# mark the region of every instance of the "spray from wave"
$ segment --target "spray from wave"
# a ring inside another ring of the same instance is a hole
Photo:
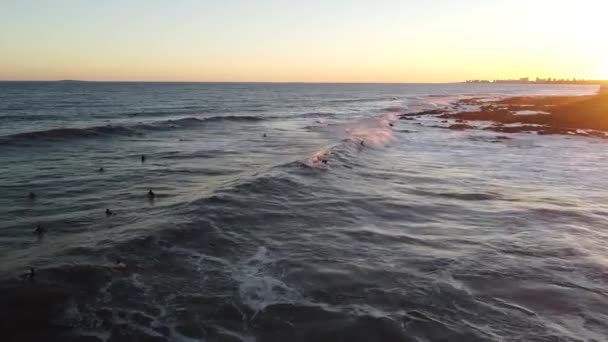
[[[386,146],[394,140],[393,123],[398,120],[398,116],[394,113],[390,113],[382,116],[362,119],[351,123],[341,124],[336,124],[324,126],[324,131],[328,138],[334,140],[338,140],[333,145],[322,147],[310,155],[303,163],[306,167],[328,170],[330,165],[329,160],[333,149],[346,145],[348,146],[355,147],[360,150],[366,148],[382,148]]]
[[[393,113],[378,117],[362,119],[353,123],[335,125],[328,128],[329,132],[332,136],[337,137],[342,141],[366,147],[379,148],[385,147],[389,143],[394,140],[392,125],[399,117]]]

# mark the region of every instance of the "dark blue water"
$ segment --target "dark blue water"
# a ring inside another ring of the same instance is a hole
[[[140,83],[0,83],[0,270],[3,278],[0,300],[4,340],[15,341],[433,341],[605,341],[608,334],[608,200],[605,170],[608,160],[604,139],[513,134],[498,140],[495,133],[478,130],[456,132],[435,127],[441,119],[429,116],[410,121],[399,120],[399,114],[449,107],[460,98],[553,94],[590,94],[594,87],[527,85],[395,85]],[[30,267],[35,267],[35,281],[14,280]],[[38,224],[47,230],[40,238],[32,232]]]

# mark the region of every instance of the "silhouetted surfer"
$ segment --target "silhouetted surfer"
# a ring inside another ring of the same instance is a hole
[[[28,197],[30,200],[34,200],[36,198],[36,194],[32,192],[31,191],[28,195]]]
[[[115,214],[109,209],[106,209],[105,213],[106,215],[107,216],[111,216]]]
[[[266,138],[267,136],[266,132],[265,134],[264,132],[263,137]]]
[[[150,189],[148,193],[148,198],[150,199],[154,199],[155,197],[155,193]]]
[[[360,144],[361,146],[365,146],[364,141],[365,140],[361,140]]]
[[[141,161],[143,164],[146,160],[146,157],[147,156],[143,155],[141,157]]]
[[[121,260],[123,259],[116,259],[115,262],[114,267],[119,269],[123,269],[127,267],[127,265]]]
[[[103,167],[100,167],[98,170],[98,172],[104,172],[105,171]]]
[[[40,237],[44,235],[46,233],[46,229],[40,225],[36,225],[38,226],[34,229],[34,233]]]
[[[389,126],[392,127],[395,125],[393,123],[389,123]]]
[[[35,271],[33,267],[30,267],[28,273],[23,274],[19,277],[21,280],[30,282],[34,281],[35,277]]]

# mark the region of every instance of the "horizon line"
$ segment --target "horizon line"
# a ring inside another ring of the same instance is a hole
[[[401,84],[477,84],[474,82],[467,82],[467,80],[459,81],[435,82],[364,82],[316,81],[189,81],[167,80],[89,80],[69,79],[47,80],[25,79],[16,80],[4,79],[0,79],[1,83],[19,82],[62,83],[60,82],[69,83],[71,82],[76,83],[197,83],[220,84],[388,84],[396,85]],[[601,84],[608,83],[608,80],[594,79],[586,79],[584,80],[579,80],[589,83],[597,82],[597,84]],[[490,82],[487,84],[497,84],[494,82]],[[535,82],[531,82],[528,84],[536,84]],[[585,84],[589,86],[594,84]]]
[[[48,80],[23,79],[19,80],[6,80],[0,79],[0,82],[49,82],[47,83],[56,82],[63,82],[68,83],[72,82],[76,83],[80,82],[81,83],[240,83],[263,84],[453,84],[466,83],[466,81],[431,82],[362,82],[318,81],[187,81],[165,80],[86,80],[70,79]]]

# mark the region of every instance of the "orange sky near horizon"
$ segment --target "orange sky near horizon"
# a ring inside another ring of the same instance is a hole
[[[275,82],[457,82],[469,79],[546,78],[608,79],[608,46],[601,38],[604,4],[595,0],[582,0],[573,5],[570,1],[516,0],[510,2],[463,0],[457,3],[441,0],[431,0],[423,4],[392,0],[380,0],[372,6],[368,1],[336,1],[329,4],[319,1],[303,3],[268,0],[255,3],[232,0],[223,5],[187,0],[170,3],[136,0],[127,3],[111,0],[100,3],[67,1],[53,5],[29,0],[0,3],[0,12],[8,14],[0,27],[0,80],[47,80],[70,79],[116,81],[242,81]]]

